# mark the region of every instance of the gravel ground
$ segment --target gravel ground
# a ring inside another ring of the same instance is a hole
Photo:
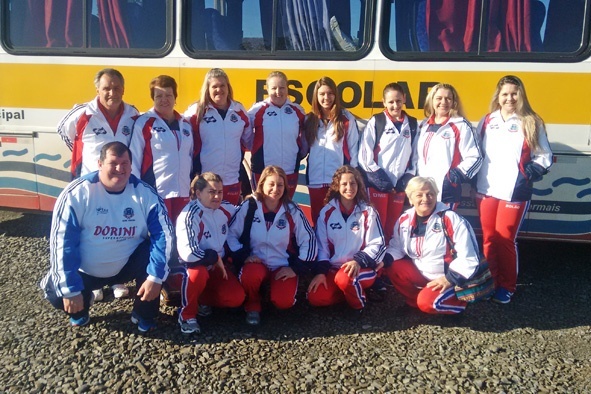
[[[0,392],[98,393],[103,392],[167,392],[380,393],[401,392],[424,393],[557,393],[591,393],[591,288],[588,283],[591,273],[591,249],[588,245],[522,241],[520,285],[513,302],[505,307],[486,302],[471,306],[461,319],[424,315],[418,312],[400,316],[396,311],[402,304],[402,298],[391,291],[385,302],[371,304],[361,321],[352,322],[345,317],[345,308],[312,309],[302,298],[292,310],[285,312],[270,311],[263,314],[263,324],[255,330],[246,326],[240,311],[215,311],[213,316],[201,320],[203,333],[196,336],[182,335],[178,329],[174,308],[162,306],[158,330],[145,336],[139,335],[129,321],[131,300],[115,300],[107,290],[106,301],[93,306],[91,325],[80,329],[70,329],[65,315],[54,309],[43,299],[37,285],[48,266],[49,216],[0,211]]]

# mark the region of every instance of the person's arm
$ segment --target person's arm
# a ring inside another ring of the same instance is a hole
[[[346,141],[351,158],[350,161],[350,166],[357,167],[358,154],[359,136],[359,132],[356,120],[354,116],[348,111],[345,112],[349,120],[349,128],[347,132],[347,141]]]
[[[244,149],[248,151],[252,149],[253,140],[254,140],[253,126],[251,122],[248,114],[245,108],[240,103],[236,103],[236,110],[237,114],[241,117],[244,123],[244,126],[241,137],[241,144]]]
[[[199,244],[200,240],[196,237],[200,233],[199,229],[202,221],[199,215],[200,209],[196,204],[191,204],[180,212],[176,224],[177,250],[180,258],[188,266],[193,266],[197,265],[210,266],[216,263],[219,258],[218,253],[212,249],[202,249]]]
[[[59,122],[57,127],[57,131],[60,136],[70,150],[71,152],[73,149],[74,142],[76,135],[76,127],[78,120],[85,112],[87,104],[82,104],[80,105],[75,105]]]
[[[299,259],[306,262],[311,262],[316,259],[318,252],[317,240],[312,227],[302,211],[297,204],[293,203],[294,204],[290,207],[295,225],[295,233],[296,241],[299,247]]]
[[[61,194],[56,203],[52,219],[52,227],[50,237],[50,270],[54,273],[58,280],[58,285],[59,293],[65,298],[71,298],[75,296],[80,295],[84,287],[82,279],[79,273],[79,269],[81,264],[80,243],[82,229],[79,214],[73,205],[73,201],[70,197],[70,193],[73,189],[71,183]]]
[[[374,172],[379,170],[380,168],[374,160],[374,148],[378,142],[376,142],[375,117],[374,115],[368,122],[361,136],[359,143],[358,160],[358,164],[362,169],[366,171],[370,171]]]
[[[132,154],[132,174],[136,176],[139,179],[141,179],[141,168],[143,163],[145,146],[144,127],[146,119],[145,117],[140,117],[135,120],[131,137],[130,142],[129,148]]]
[[[552,164],[553,156],[550,145],[548,141],[547,134],[543,127],[539,132],[538,140],[539,148],[535,150],[532,150],[532,159],[530,163],[526,164],[526,170],[531,181],[534,182],[541,180],[543,176],[547,173]]]
[[[454,124],[459,128],[460,134],[460,139],[458,146],[462,160],[455,169],[460,173],[456,175],[461,175],[461,179],[452,179],[452,183],[460,183],[472,178],[478,171],[482,165],[483,155],[480,148],[480,144],[473,127],[467,120],[463,119],[463,121]]]
[[[376,268],[377,264],[382,261],[386,251],[386,249],[383,230],[376,211],[371,206],[366,207],[368,213],[367,218],[367,231],[364,235],[365,241],[365,247],[354,255],[354,260],[359,264],[361,268]]]
[[[160,284],[164,282],[168,276],[169,268],[168,263],[171,258],[172,248],[175,243],[175,233],[171,222],[168,216],[166,208],[163,200],[152,192],[144,189],[146,193],[150,193],[153,197],[147,216],[147,225],[151,244],[150,249],[150,260],[147,268],[148,280]]]
[[[447,272],[445,276],[448,282],[454,285],[461,285],[472,276],[476,273],[479,263],[479,252],[477,240],[470,224],[461,216],[452,211],[446,211],[441,224],[445,225],[444,220],[448,219],[453,228],[453,234],[449,235],[453,237],[454,247],[458,256],[449,264]]]
[[[385,267],[389,267],[393,262],[402,258],[407,255],[404,247],[406,241],[403,237],[403,234],[401,230],[401,220],[409,220],[408,215],[404,214],[396,221],[392,237],[389,241],[383,261]]]

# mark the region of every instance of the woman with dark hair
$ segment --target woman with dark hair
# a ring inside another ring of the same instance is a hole
[[[156,189],[159,195],[164,201],[167,207],[169,215],[174,224],[179,213],[189,201],[193,152],[193,138],[190,124],[174,109],[178,95],[176,81],[168,75],[161,75],[150,81],[150,95],[154,103],[154,107],[138,117],[134,125],[133,137],[129,146],[133,156],[133,173]]]
[[[318,242],[318,260],[313,269],[316,273],[308,288],[308,301],[315,306],[327,306],[343,301],[347,302],[357,315],[362,311],[366,303],[365,290],[373,284],[377,276],[376,271],[382,265],[381,261],[385,252],[385,241],[381,225],[376,212],[369,204],[363,181],[359,171],[348,165],[341,167],[335,172],[316,225],[316,234]]]
[[[311,262],[315,260],[317,252],[316,238],[310,225],[304,214],[296,203],[292,202],[287,189],[287,176],[281,167],[269,166],[262,171],[255,193],[243,202],[230,222],[228,242],[235,264],[244,263],[240,273],[240,280],[246,292],[245,308],[246,312],[246,322],[251,325],[260,324],[261,300],[260,288],[263,282],[270,282],[270,301],[279,309],[287,309],[294,305],[298,282],[298,275],[307,272]]]
[[[225,244],[228,232],[228,223],[235,210],[233,205],[223,200],[223,184],[220,176],[210,172],[195,176],[191,185],[191,202],[183,209],[178,218],[176,226],[178,256],[186,270],[183,280],[181,295],[182,306],[179,312],[179,323],[181,331],[187,334],[201,332],[196,315],[207,316],[212,312],[211,307],[233,308],[241,306],[245,296],[244,291],[237,278],[226,266]]]
[[[478,126],[478,135],[481,137],[485,160],[477,177],[477,193],[476,197],[483,234],[483,252],[489,263],[492,276],[495,280],[496,290],[492,301],[503,304],[509,303],[516,288],[518,269],[518,261],[516,237],[531,200],[533,183],[541,180],[552,164],[552,155],[547,136],[544,122],[538,114],[534,112],[528,100],[523,82],[516,76],[508,75],[499,80],[490,105],[490,113],[481,120]]]
[[[312,104],[312,110],[307,116],[305,122],[305,137],[309,150],[306,176],[310,199],[312,220],[315,225],[334,172],[342,165],[349,164],[356,168],[357,164],[359,134],[355,118],[350,112],[341,107],[337,86],[331,78],[325,76],[318,80],[314,89]]]

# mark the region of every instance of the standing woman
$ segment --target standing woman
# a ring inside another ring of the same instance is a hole
[[[386,248],[382,228],[376,211],[370,206],[361,176],[359,171],[348,165],[339,168],[334,175],[316,226],[316,232],[318,243],[318,263],[314,266],[317,273],[308,287],[308,299],[311,305],[324,306],[331,305],[345,300],[357,316],[362,311],[366,303],[365,290],[373,284],[377,277],[376,270],[381,263]]]
[[[287,187],[292,199],[297,186],[299,166],[302,156],[302,134],[305,116],[305,112],[301,106],[290,101],[288,96],[287,77],[282,71],[272,71],[266,81],[268,95],[267,99],[254,104],[248,112],[254,132],[254,139],[251,154],[251,165],[253,186],[256,190],[256,185],[264,168],[269,165],[276,165],[284,169],[287,175],[288,182]]]
[[[482,163],[482,155],[471,125],[465,118],[459,96],[454,87],[448,84],[439,83],[432,88],[426,98],[424,109],[426,119],[420,123],[416,154],[413,160],[417,175],[434,178],[439,190],[438,199],[454,210],[460,205],[462,191],[461,183],[469,180],[477,173]]]
[[[183,209],[178,218],[176,229],[178,254],[186,269],[186,273],[183,278],[183,282],[181,294],[182,306],[179,312],[179,323],[181,331],[187,334],[200,332],[200,327],[197,320],[197,314],[204,316],[211,314],[211,307],[222,307],[231,308],[241,306],[244,300],[244,291],[237,278],[225,264],[225,245],[228,232],[228,223],[235,210],[233,205],[223,200],[223,184],[220,175],[208,172],[196,176],[191,185],[191,202]]]
[[[245,108],[238,102],[233,100],[233,91],[227,74],[219,68],[213,68],[206,75],[202,87],[199,101],[188,109],[184,115],[189,117],[193,132],[195,152],[194,173],[211,172],[219,174],[224,181],[224,198],[233,204],[238,205],[240,198],[241,185],[239,179],[240,167],[244,151],[251,149],[253,137],[251,125]]]
[[[348,110],[341,108],[340,100],[335,82],[330,78],[325,76],[319,79],[316,84],[313,93],[312,110],[307,116],[305,122],[305,137],[309,151],[306,176],[309,191],[312,219],[315,225],[334,173],[341,165],[350,164],[353,168],[357,166],[359,134],[355,118]]]
[[[245,308],[247,324],[256,325],[260,324],[261,300],[260,288],[263,282],[270,282],[270,299],[277,309],[287,309],[293,306],[298,285],[298,275],[306,272],[307,268],[316,257],[317,248],[315,235],[306,217],[296,203],[292,202],[286,189],[287,177],[283,169],[277,166],[268,166],[263,171],[255,192],[252,197],[244,201],[231,220],[228,238],[228,245],[233,254],[234,264],[244,263],[239,277],[246,293]]]
[[[417,130],[417,119],[408,115],[403,109],[406,101],[406,97],[402,86],[396,83],[390,83],[383,89],[383,103],[385,108],[383,112],[372,117],[368,122],[362,134],[359,149],[359,166],[372,178],[376,178],[376,182],[383,186],[381,191],[368,184],[368,196],[385,226],[386,240],[390,239],[394,225],[403,210],[405,198],[404,190],[408,181],[414,174],[410,168],[412,163],[413,144]]]
[[[174,109],[177,96],[177,84],[173,77],[161,75],[150,81],[150,94],[154,104],[152,108],[138,117],[134,125],[133,135],[130,146],[133,158],[133,174],[155,188],[165,203],[170,217],[174,224],[178,215],[189,200],[189,194],[193,153],[193,138],[190,124]]]
[[[509,75],[500,79],[490,105],[490,113],[481,120],[478,126],[478,134],[481,138],[485,159],[477,178],[477,202],[483,234],[483,251],[490,265],[490,269],[495,281],[496,290],[492,300],[504,304],[509,303],[516,288],[518,265],[516,237],[531,200],[533,183],[539,181],[552,164],[552,154],[543,120],[531,109],[522,80],[515,76]]]

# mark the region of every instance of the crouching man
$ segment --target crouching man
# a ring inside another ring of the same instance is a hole
[[[98,164],[99,169],[71,182],[58,197],[53,213],[50,240],[50,270],[40,284],[46,297],[55,308],[62,309],[69,315],[71,326],[83,326],[89,323],[89,309],[93,300],[92,290],[105,286],[135,280],[137,291],[131,317],[132,323],[137,324],[140,332],[146,332],[156,327],[155,319],[159,313],[160,289],[169,272],[168,263],[170,257],[174,234],[165,206],[154,189],[131,175],[131,154],[127,146],[120,142],[111,142],[102,147]]]

